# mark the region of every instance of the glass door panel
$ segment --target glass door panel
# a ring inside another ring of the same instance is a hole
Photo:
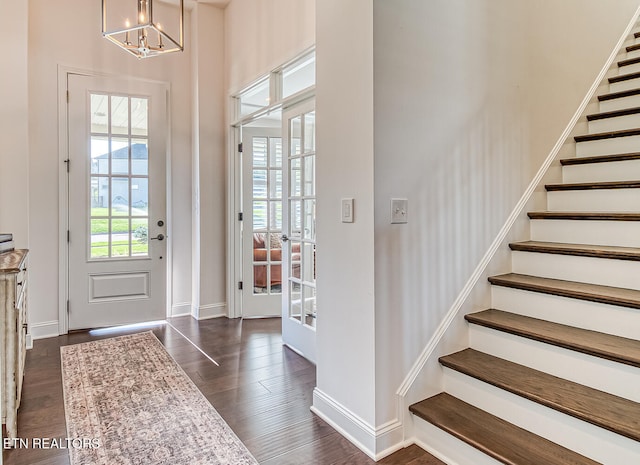
[[[312,99],[284,112],[283,117],[283,135],[286,135],[287,165],[285,171],[288,179],[285,184],[289,191],[284,195],[288,203],[284,223],[286,240],[284,261],[289,265],[283,268],[288,275],[283,277],[283,285],[287,287],[285,294],[289,299],[283,301],[282,321],[283,327],[283,341],[309,359],[315,362],[315,332],[317,316],[316,292],[316,242],[315,135],[315,113]]]
[[[89,197],[90,213],[87,227],[90,232],[88,256],[90,260],[102,260],[112,258],[149,258],[148,231],[149,220],[148,119],[148,98],[100,93],[91,93],[89,97],[91,109],[90,118],[90,136]]]
[[[280,314],[282,290],[282,247],[283,173],[283,157],[282,140],[279,130],[253,127],[243,129],[243,226],[243,264],[242,309],[243,317],[276,316]]]

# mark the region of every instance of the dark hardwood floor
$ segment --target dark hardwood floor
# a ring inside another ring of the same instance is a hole
[[[281,344],[280,319],[229,320],[225,318],[197,321],[189,317],[169,319],[171,325],[152,327],[153,332],[259,461],[266,465],[363,465],[376,463],[310,411],[315,380],[315,366]],[[65,438],[66,434],[60,364],[60,346],[140,331],[121,331],[98,335],[82,332],[36,341],[27,356],[22,403],[19,412],[18,424],[20,438]],[[66,449],[16,449],[4,450],[4,465],[69,465]],[[385,465],[445,465],[418,447],[410,446],[378,462]],[[180,332],[221,365],[216,366],[185,338]]]

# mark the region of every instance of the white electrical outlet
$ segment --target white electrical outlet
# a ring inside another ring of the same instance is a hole
[[[354,223],[354,216],[353,212],[354,206],[354,198],[345,198],[341,200],[341,218],[343,223]]]
[[[396,198],[391,198],[391,224],[403,224],[408,222],[408,199]]]

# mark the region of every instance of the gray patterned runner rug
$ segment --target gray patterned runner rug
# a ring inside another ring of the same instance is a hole
[[[168,353],[158,339],[150,332],[123,336],[61,347],[65,412],[68,436],[67,440],[71,465],[238,465],[258,463],[222,418]]]

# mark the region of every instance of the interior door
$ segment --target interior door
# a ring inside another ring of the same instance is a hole
[[[285,296],[282,307],[282,332],[283,342],[313,362],[316,360],[316,340],[315,336],[317,312],[316,297],[316,235],[315,124],[315,100],[309,100],[283,112],[283,132],[286,157],[285,197],[287,202],[283,217],[284,234],[283,239],[283,292]]]
[[[280,316],[282,295],[282,245],[283,159],[282,141],[280,129],[246,127],[242,129],[243,159],[243,260],[242,313],[243,318]]]
[[[69,329],[92,328],[163,319],[166,315],[166,266],[167,236],[166,213],[167,89],[162,84],[74,75],[68,75],[69,151]]]

